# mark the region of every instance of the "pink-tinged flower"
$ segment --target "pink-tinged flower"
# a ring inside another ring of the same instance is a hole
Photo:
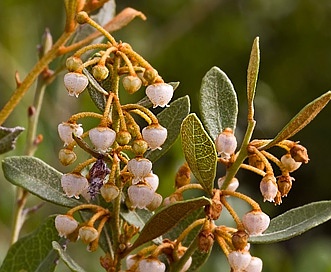
[[[57,215],[55,219],[55,228],[56,228],[58,232],[60,237],[68,237],[66,236],[74,232],[78,226],[78,223],[72,216],[68,215]]]
[[[61,180],[61,185],[64,191],[68,197],[74,197],[78,199],[80,194],[88,187],[88,181],[86,178],[79,174],[73,173],[70,173],[62,175]]]
[[[163,107],[167,106],[171,99],[172,99],[173,93],[174,91],[172,86],[168,84],[164,83],[157,83],[155,84],[149,85],[146,89],[146,94],[147,96],[153,104],[154,108],[158,106]]]
[[[229,159],[232,154],[234,154],[235,151],[237,147],[237,141],[231,128],[226,128],[218,135],[215,141],[216,149],[218,153],[221,157],[225,159]]]
[[[260,211],[253,210],[245,214],[242,219],[242,222],[247,232],[251,235],[261,235],[268,227],[270,223],[270,219],[268,215]]]
[[[62,122],[62,123],[58,125],[58,132],[60,139],[64,142],[64,146],[66,146],[74,142],[72,135],[73,134],[78,137],[80,137],[83,133],[83,129],[80,124],[64,122]]]
[[[84,75],[80,73],[72,72],[68,72],[70,73],[65,74],[64,79],[64,84],[68,92],[69,96],[73,96],[78,97],[80,93],[84,91],[88,84],[88,78]]]
[[[167,129],[158,124],[153,124],[143,128],[142,133],[143,138],[147,143],[151,150],[160,149],[161,149],[161,147],[167,138]]]
[[[96,150],[104,152],[112,146],[116,138],[116,133],[113,129],[106,127],[96,127],[90,130],[89,131],[89,137]]]

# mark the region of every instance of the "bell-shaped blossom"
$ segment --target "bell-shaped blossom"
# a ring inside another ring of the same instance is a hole
[[[157,83],[155,84],[149,85],[146,89],[146,94],[147,96],[153,104],[154,108],[158,106],[163,107],[167,106],[170,101],[172,98],[174,90],[172,86],[166,83]]]
[[[84,91],[88,84],[88,78],[84,75],[80,73],[74,72],[70,72],[64,75],[64,84],[68,92],[69,96],[73,96],[78,97],[80,93]]]

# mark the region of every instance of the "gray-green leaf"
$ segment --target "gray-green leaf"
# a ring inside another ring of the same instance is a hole
[[[254,114],[254,107],[253,102],[255,94],[256,85],[258,76],[260,59],[259,41],[259,37],[256,37],[253,44],[250,57],[248,69],[247,74],[247,89],[248,111],[248,116],[252,121]]]
[[[317,226],[331,219],[331,201],[321,201],[312,203],[290,210],[278,216],[271,220],[269,227],[263,235],[250,237],[249,242],[254,243],[272,243],[287,240],[291,238],[299,235],[307,231],[312,228]]]
[[[0,126],[0,154],[2,154],[14,149],[15,147],[16,142],[17,138],[22,131],[24,131],[24,127],[20,127],[8,128]]]
[[[215,140],[218,134],[226,128],[230,128],[234,131],[236,127],[238,108],[237,96],[232,83],[225,73],[217,67],[212,67],[206,74],[202,80],[200,91],[200,99],[199,101],[202,121],[211,137]]]
[[[294,117],[290,121],[278,134],[274,139],[261,149],[267,149],[273,146],[281,141],[289,138],[293,136],[301,130],[313,120],[316,116],[328,103],[331,99],[331,91],[328,91],[308,104]]]
[[[56,261],[58,258],[57,254],[54,254],[54,251],[52,247],[52,241],[59,241],[61,240],[56,229],[54,225],[54,216],[47,219],[40,227],[30,234],[18,240],[15,244],[11,246],[0,268],[0,272],[11,272],[24,271],[28,272],[45,271],[54,271],[56,266]],[[40,267],[47,267],[47,270],[40,270]]]
[[[31,193],[49,202],[63,206],[70,207],[74,207],[83,203],[83,202],[70,198],[66,197],[61,187],[61,179],[62,173],[61,173],[38,158],[29,156],[11,156],[13,157],[8,157],[3,160],[2,165],[5,177],[9,181],[14,185],[22,187]]]
[[[65,252],[59,243],[55,241],[53,241],[52,244],[53,249],[57,252],[59,256],[70,270],[74,272],[85,272],[85,270],[78,265],[70,256],[67,252]]]
[[[200,197],[194,199],[183,201],[176,202],[156,212],[153,216],[145,225],[139,236],[130,249],[130,251],[138,247],[143,244],[152,240],[162,235],[178,224],[179,221],[194,211],[206,205],[210,204],[210,200],[204,197]]]
[[[153,162],[154,162],[166,153],[171,147],[174,143],[178,137],[180,131],[181,125],[185,117],[189,114],[190,110],[190,101],[188,96],[185,96],[178,99],[171,103],[169,107],[165,109],[157,115],[157,120],[158,118],[160,124],[166,128],[168,133],[167,138],[165,142],[162,146],[162,150],[147,151],[144,156]]]
[[[216,174],[217,160],[217,155],[214,143],[207,133],[204,129],[200,121],[196,115],[193,113],[187,116],[184,120],[182,124],[181,130],[182,144],[183,151],[187,162],[193,174],[198,181],[203,187],[207,193],[211,194],[213,187]]]

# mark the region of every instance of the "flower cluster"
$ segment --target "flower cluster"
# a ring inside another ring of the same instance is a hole
[[[98,25],[84,12],[79,12],[76,17],[78,23],[86,23],[96,28],[108,39],[107,43],[88,45],[77,50],[66,62],[66,66],[69,72],[64,76],[64,83],[69,95],[77,98],[87,88],[101,113],[91,112],[81,112],[73,115],[66,121],[58,125],[58,133],[64,145],[59,154],[59,161],[66,166],[73,164],[78,158],[74,149],[78,146],[89,154],[89,158],[78,164],[71,172],[61,175],[61,186],[67,197],[74,197],[87,204],[82,204],[72,209],[65,215],[58,215],[55,224],[60,236],[74,238],[79,238],[89,245],[89,250],[95,250],[102,229],[105,223],[113,217],[119,219],[120,203],[125,203],[129,209],[147,209],[152,211],[159,207],[162,202],[162,196],[156,192],[159,184],[159,177],[152,172],[152,162],[144,157],[147,150],[153,151],[161,149],[167,138],[167,129],[160,124],[150,107],[168,107],[174,92],[173,86],[164,82],[155,69],[126,43],[116,42],[113,37]],[[147,106],[136,104],[121,104],[120,95],[120,82],[127,93],[132,94],[140,90],[142,86],[146,86]],[[95,214],[88,220],[79,224],[73,217],[73,213],[86,208]],[[113,213],[93,203],[100,203],[101,199],[117,208]],[[137,231],[129,231],[123,243],[122,250],[128,245],[130,240]],[[88,128],[82,124],[86,118],[92,118],[98,125]],[[95,53],[86,61],[82,56],[90,52]]]

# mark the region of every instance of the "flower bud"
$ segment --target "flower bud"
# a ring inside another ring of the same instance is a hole
[[[120,131],[116,134],[116,142],[121,146],[127,145],[130,142],[131,138],[131,134],[127,131],[122,130]]]
[[[163,107],[167,106],[171,99],[172,99],[173,93],[174,91],[172,86],[168,84],[164,83],[155,83],[157,84],[149,85],[146,89],[146,94],[152,103],[154,108],[158,106]]]
[[[152,83],[154,82],[158,75],[158,72],[154,69],[146,69],[144,72],[143,76],[146,81],[151,84]]]
[[[64,148],[59,151],[59,159],[62,165],[67,166],[73,163],[77,158],[75,152],[69,149]]]
[[[276,179],[273,174],[266,174],[262,179],[260,185],[260,190],[264,199],[264,201],[274,202],[274,198],[276,197],[278,190],[277,184],[276,183]]]
[[[141,156],[147,151],[148,147],[148,145],[146,141],[142,139],[136,139],[138,140],[134,140],[132,144],[132,150],[136,155],[137,156]]]
[[[68,72],[70,73],[65,74],[64,79],[64,84],[68,92],[69,96],[73,96],[78,97],[80,93],[84,91],[88,84],[88,78],[84,75],[80,73],[72,72]]]
[[[265,165],[264,163],[259,156],[255,154],[250,154],[252,155],[249,155],[248,159],[249,165],[250,165],[258,169],[263,171],[265,169]]]
[[[249,252],[247,251],[232,251],[232,252],[228,254],[227,258],[231,268],[234,270],[232,271],[241,271],[245,269],[249,264],[251,260],[251,256]]]
[[[214,235],[211,231],[206,229],[201,231],[198,236],[198,249],[203,253],[208,253],[212,247],[214,242]]]
[[[88,244],[92,242],[93,241],[98,238],[99,234],[97,230],[93,227],[89,226],[84,226],[79,229],[79,236],[84,243]]]
[[[73,134],[78,137],[80,137],[83,133],[83,129],[80,124],[64,122],[62,122],[62,123],[58,125],[58,133],[60,138],[64,143],[65,147],[75,141],[72,136],[72,134]]]
[[[105,200],[106,202],[110,202],[116,198],[119,194],[119,190],[118,187],[113,184],[110,184],[106,183],[101,187],[100,192],[102,196]]]
[[[69,72],[73,72],[77,70],[83,63],[81,59],[78,57],[70,56],[72,57],[67,58],[66,62],[66,66]]]
[[[306,164],[307,162],[308,164],[309,158],[307,153],[307,149],[303,146],[298,144],[296,144],[291,148],[290,153],[293,159],[297,162],[302,162]]]
[[[141,179],[148,176],[150,173],[152,169],[152,162],[147,159],[143,158],[134,158],[130,160],[127,165],[128,171],[133,175],[135,179]]]
[[[152,202],[154,197],[154,193],[153,189],[149,186],[138,184],[136,185],[131,185],[128,189],[128,196],[131,202],[133,208],[138,207],[136,208],[142,209],[144,208]]]
[[[178,188],[179,188],[188,184],[189,184],[191,180],[191,176],[190,175],[191,171],[187,163],[184,163],[179,169],[177,173],[176,172],[175,183],[175,187]]]
[[[79,199],[79,195],[83,192],[82,191],[88,187],[88,180],[80,174],[73,173],[70,173],[62,175],[61,180],[61,185],[64,191],[68,197],[73,197],[73,196],[77,199]]]
[[[237,250],[243,250],[247,247],[249,235],[245,232],[247,231],[239,230],[233,234],[232,237],[232,243],[236,251]]]
[[[292,181],[294,181],[294,178],[289,176],[290,175],[282,175],[277,178],[277,181],[278,189],[282,197],[286,197],[288,194],[292,186]]]
[[[142,84],[142,82],[139,77],[135,76],[129,76],[131,75],[127,76],[122,79],[122,83],[125,90],[130,94],[132,94],[139,90]]]
[[[230,191],[235,192],[236,190],[239,186],[239,182],[237,178],[233,178],[230,182],[228,186],[223,190],[227,190]],[[218,186],[220,190],[225,180],[225,176],[218,179]]]
[[[165,141],[167,137],[167,129],[158,124],[153,124],[143,128],[142,133],[143,138],[147,143],[151,150],[159,149],[160,150],[162,149],[161,146]]]
[[[149,271],[158,272],[164,272],[166,269],[166,267],[164,263],[155,258],[147,258],[149,259],[144,259],[139,262],[138,269],[135,271],[140,272],[145,272]]]
[[[92,68],[92,72],[93,76],[97,81],[101,81],[106,79],[108,77],[109,73],[109,72],[108,68],[104,65],[97,64]]]
[[[96,150],[99,151],[105,152],[114,142],[116,137],[116,132],[113,130],[107,127],[103,127],[99,126],[101,127],[96,127],[90,130],[89,133],[89,137]]]
[[[270,219],[268,215],[264,213],[260,210],[254,210],[252,211],[247,213],[243,216],[242,221],[243,224],[246,230],[249,234],[250,235],[261,235],[268,227],[270,223]]]
[[[160,194],[156,193],[154,193],[153,199],[150,204],[149,203],[146,207],[149,211],[153,211],[157,209],[161,204],[163,200],[162,196]]]
[[[157,190],[159,183],[159,179],[157,175],[151,172],[145,177],[144,176],[145,183],[146,181],[148,185],[150,185],[154,192]]]
[[[78,222],[70,215],[57,215],[55,219],[55,228],[56,228],[58,232],[60,237],[68,237],[66,236],[74,232],[78,226]]]
[[[237,147],[237,142],[236,138],[233,133],[232,129],[228,128],[227,128],[223,130],[223,132],[218,135],[215,142],[216,148],[217,151],[220,156],[225,159],[229,159],[232,154],[234,154],[235,151]]]
[[[298,162],[293,159],[290,154],[286,154],[281,157],[281,163],[282,163],[284,168],[289,172],[292,172],[296,170],[301,166],[302,162]]]
[[[257,257],[251,257],[251,260],[249,264],[245,269],[243,272],[260,272],[262,271],[263,263],[261,259]]]

